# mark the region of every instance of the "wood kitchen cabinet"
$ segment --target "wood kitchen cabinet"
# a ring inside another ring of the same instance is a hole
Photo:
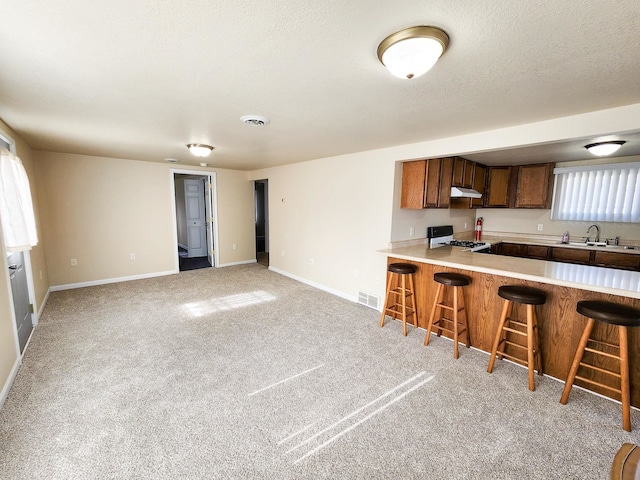
[[[561,247],[563,248],[552,248],[551,251],[550,260],[563,262],[568,263],[589,264],[591,259],[591,255],[592,251],[585,249],[579,249],[567,248]]]
[[[421,209],[426,208],[448,208],[450,204],[450,195],[453,164],[453,158],[438,158],[434,159],[403,162],[401,201],[401,208]]]
[[[453,162],[452,185],[453,186],[468,188],[472,188],[474,173],[474,169],[475,163],[461,157],[453,157]]]
[[[517,167],[517,176],[515,198],[515,208],[532,208],[547,209],[551,208],[553,181],[553,163],[543,163],[545,164],[523,165]]]
[[[595,254],[594,265],[629,270],[640,271],[640,255],[601,251],[596,251]]]
[[[508,166],[488,166],[486,174],[486,185],[484,207],[492,208],[501,207],[506,208],[510,206],[511,182],[512,167]]]

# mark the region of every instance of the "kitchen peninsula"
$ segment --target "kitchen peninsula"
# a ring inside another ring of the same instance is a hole
[[[415,283],[418,323],[420,327],[426,328],[435,293],[434,273],[443,271],[463,273],[471,278],[471,283],[464,291],[472,346],[490,353],[503,302],[497,294],[498,287],[505,285],[527,285],[546,291],[547,303],[538,307],[538,320],[544,373],[564,381],[587,319],[576,312],[576,303],[581,300],[605,300],[640,308],[640,272],[535,259],[473,253],[458,247],[446,246],[430,250],[425,243],[416,245],[399,247],[379,251],[388,257],[388,263],[401,262],[416,265]],[[630,360],[631,404],[640,407],[640,333],[639,329],[631,329],[629,339]],[[610,326],[597,324],[594,332],[601,341],[613,340],[616,330]],[[595,372],[592,376],[595,380],[611,385],[610,379]],[[610,397],[610,391],[600,388],[599,392]],[[608,368],[614,368],[614,364],[602,364]]]

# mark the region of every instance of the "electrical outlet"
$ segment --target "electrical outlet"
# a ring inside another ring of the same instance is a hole
[[[543,224],[537,224],[537,229],[538,231],[542,231],[543,229]]]
[[[466,230],[468,225],[467,226],[467,222],[464,222],[464,230]]]
[[[312,266],[314,265],[314,260],[315,259],[311,258],[309,260],[309,265]]]
[[[43,275],[41,269],[39,272],[40,281],[41,280],[43,279]]]
[[[135,259],[136,261],[136,255],[135,253],[131,253],[130,256],[130,260],[134,261]]]
[[[78,265],[78,263],[77,259],[73,258],[71,259],[70,260],[70,264],[73,268],[74,267]]]
[[[285,250],[281,251],[281,256],[284,257],[285,257],[285,251],[283,251]]]
[[[359,270],[355,269],[353,271],[353,278],[357,279],[358,277],[358,271]]]
[[[412,225],[409,229],[409,235],[412,236],[415,234],[415,229]]]
[[[235,242],[232,246],[233,250],[236,250],[237,249],[237,245]]]

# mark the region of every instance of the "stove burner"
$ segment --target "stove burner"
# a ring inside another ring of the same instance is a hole
[[[469,248],[474,248],[486,245],[486,243],[484,242],[479,242],[460,240],[450,240],[449,245],[453,246],[457,246]]]

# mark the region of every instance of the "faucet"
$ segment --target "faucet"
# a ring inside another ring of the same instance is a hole
[[[595,227],[596,229],[596,234],[595,241],[597,244],[600,240],[600,234],[599,227],[596,225],[594,224],[587,228],[587,233],[588,235],[592,227]],[[587,236],[587,241],[589,240]]]

